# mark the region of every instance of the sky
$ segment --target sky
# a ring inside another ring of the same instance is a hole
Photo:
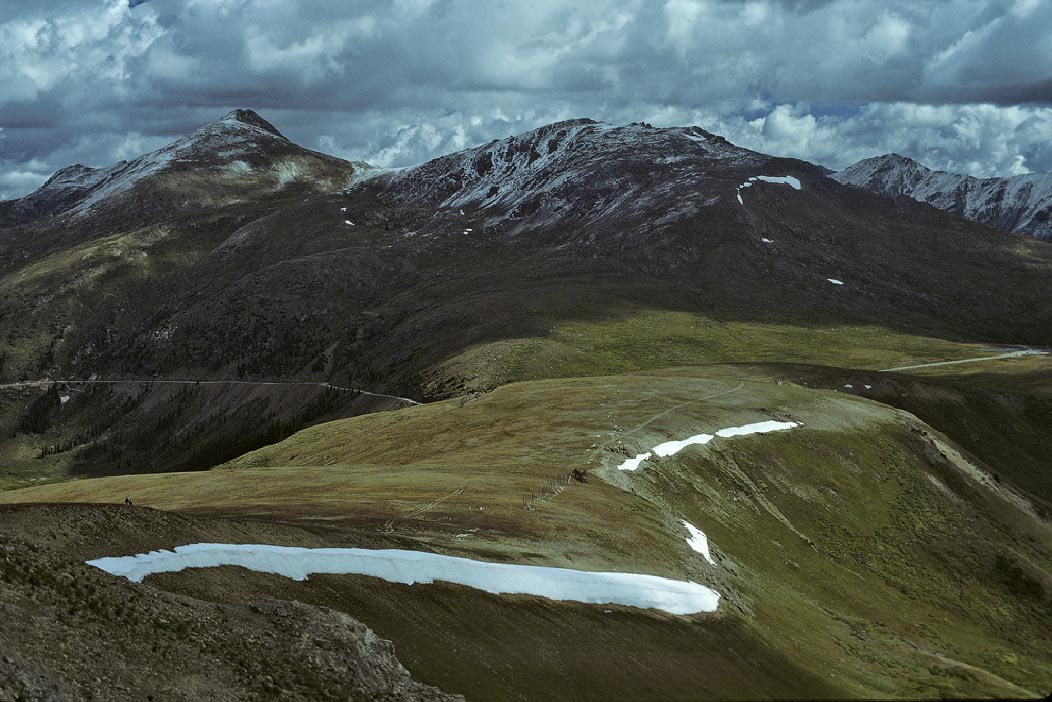
[[[897,151],[931,167],[983,176],[1052,171],[1052,0],[386,0],[4,0],[0,13],[0,199],[16,198],[40,186],[52,172],[75,162],[100,167],[158,148],[237,107],[253,108],[294,141],[306,147],[382,166],[408,165],[563,119],[585,117],[618,124],[645,120],[655,126],[698,125],[743,146],[772,154],[802,158],[837,170],[862,158]]]

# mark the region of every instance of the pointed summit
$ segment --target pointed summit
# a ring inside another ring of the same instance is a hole
[[[120,207],[133,201],[139,209],[151,197],[163,202],[191,203],[187,207],[212,206],[222,202],[239,202],[251,197],[280,191],[292,185],[309,192],[338,190],[347,184],[360,165],[305,149],[291,142],[271,124],[250,109],[235,109],[216,120],[156,150],[105,168],[95,168],[74,164],[55,173],[42,187],[23,198],[17,206],[18,212],[81,215],[117,206],[116,212],[128,213]],[[225,187],[232,193],[225,200],[217,196]],[[185,175],[192,172],[194,185],[188,185]],[[239,183],[239,188],[229,187],[231,183]]]
[[[239,108],[229,112],[219,119],[216,123],[222,123],[235,122],[259,128],[281,138],[286,138],[273,125],[264,119],[251,109]]]
[[[913,159],[896,153],[890,153],[861,160],[836,173],[832,174],[832,178],[842,183],[879,191],[884,195],[892,197],[911,193],[921,181],[936,173]]]
[[[915,159],[894,152],[863,160],[866,162],[883,164],[884,165],[891,165],[926,168],[920,162]]]

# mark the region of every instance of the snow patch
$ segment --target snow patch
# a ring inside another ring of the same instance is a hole
[[[720,594],[696,583],[634,573],[580,571],[562,568],[495,563],[424,552],[391,549],[331,548],[310,548],[263,545],[197,543],[133,556],[98,558],[86,563],[136,583],[153,573],[178,572],[188,568],[239,566],[253,571],[278,574],[296,580],[305,580],[313,573],[366,575],[408,585],[441,581],[467,586],[494,594],[519,594],[593,604],[619,604],[634,607],[659,609],[674,614],[690,614],[716,611]]]
[[[344,223],[345,224],[351,226],[355,226],[354,223],[349,220],[345,220]]]
[[[801,182],[796,177],[790,176],[758,176],[754,178],[769,183],[776,183],[786,184],[796,190],[801,190]],[[750,180],[754,180],[752,177]]]
[[[798,427],[800,425],[795,422],[786,422],[780,421],[769,420],[765,421],[747,424],[742,426],[723,429],[716,432],[716,436],[723,438],[767,433],[786,430]]]
[[[278,163],[275,168],[278,178],[278,182],[277,186],[279,190],[288,184],[297,181],[301,175],[301,171],[299,165],[293,161],[285,160]]]
[[[247,162],[240,160],[235,160],[226,165],[226,170],[234,174],[244,174],[252,171],[252,167]]]
[[[737,198],[740,204],[744,204],[741,195],[741,190],[752,186],[755,182],[760,181],[778,184],[786,184],[796,190],[801,190],[801,182],[796,177],[790,176],[751,176],[737,187]]]
[[[715,437],[709,434],[699,434],[680,441],[670,441],[661,443],[653,448],[653,452],[661,457],[665,457],[673,455],[689,445],[705,445]]]
[[[638,454],[633,458],[627,459],[618,466],[619,470],[629,471],[633,471],[637,470],[640,464],[652,456],[652,452],[647,452],[642,454]]]
[[[786,430],[800,426],[798,423],[769,420],[735,427],[726,428],[719,430],[714,434],[698,434],[683,440],[664,442],[656,446],[649,452],[638,454],[634,458],[625,460],[617,468],[621,470],[632,471],[637,470],[642,462],[648,459],[654,454],[660,457],[665,457],[673,455],[690,445],[704,445],[710,442],[715,437],[726,438]]]
[[[699,529],[683,519],[682,523],[691,535],[686,541],[692,550],[701,554],[711,565],[715,566],[716,564],[712,558],[709,549],[708,540],[705,534]]]
[[[761,242],[769,244],[774,242],[773,241],[767,238],[761,238]]]
[[[834,285],[844,285],[843,281],[833,278],[827,278],[828,282]]]

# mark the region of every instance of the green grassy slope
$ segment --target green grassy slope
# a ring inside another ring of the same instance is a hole
[[[554,321],[544,334],[529,338],[511,339],[476,345],[436,366],[431,375],[433,386],[471,391],[486,390],[508,382],[587,375],[603,375],[687,365],[757,362],[803,363],[874,370],[903,364],[965,359],[988,354],[984,346],[895,331],[877,326],[852,325],[816,327],[802,325],[723,321],[701,314],[632,306],[604,319]]]
[[[725,367],[511,384],[473,400],[463,399],[321,424],[209,472],[81,480],[4,493],[2,501],[118,501],[129,495],[138,505],[290,521],[321,528],[329,543],[391,543],[495,560],[652,573],[707,583],[724,595],[718,614],[687,617],[493,597],[451,586],[393,587],[359,578],[330,576],[298,584],[251,576],[238,587],[343,608],[395,641],[401,658],[418,679],[477,698],[513,698],[535,688],[552,698],[610,697],[614,680],[625,698],[800,696],[1011,696],[1041,693],[1052,681],[1049,600],[1052,595],[1052,530],[1018,495],[986,478],[977,462],[960,454],[946,437],[906,413],[863,398],[776,381],[756,369]],[[802,422],[802,428],[775,434],[724,439],[646,464],[636,474],[617,471],[616,463],[659,442],[769,418]],[[185,573],[157,580],[166,587],[204,590],[222,598],[222,578]],[[718,566],[712,567],[687,547],[683,518],[707,532]],[[587,483],[558,481],[573,468],[588,469]]]

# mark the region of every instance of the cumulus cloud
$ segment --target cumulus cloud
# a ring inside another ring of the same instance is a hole
[[[735,134],[739,144],[761,151],[806,159],[837,169],[872,155],[895,152],[910,156],[933,168],[981,176],[1014,175],[1026,172],[1052,170],[1052,110],[1033,106],[957,105],[937,106],[898,102],[868,104],[850,116],[831,116],[817,117],[801,106],[779,105],[766,114],[751,120],[713,116],[726,132]]]
[[[1042,0],[894,0],[878,4],[863,0],[541,0],[511,4],[474,0],[391,0],[385,3],[314,0],[42,0],[0,5],[0,60],[6,69],[0,99],[0,198],[21,195],[70,161],[102,166],[177,137],[237,106],[257,108],[291,138],[309,147],[384,165],[404,165],[561,119],[583,115],[616,123],[643,120],[662,125],[696,123],[750,148],[812,160],[834,168],[889,150],[911,155],[931,166],[984,175],[1052,169],[1049,133],[1052,107],[1052,3]]]

